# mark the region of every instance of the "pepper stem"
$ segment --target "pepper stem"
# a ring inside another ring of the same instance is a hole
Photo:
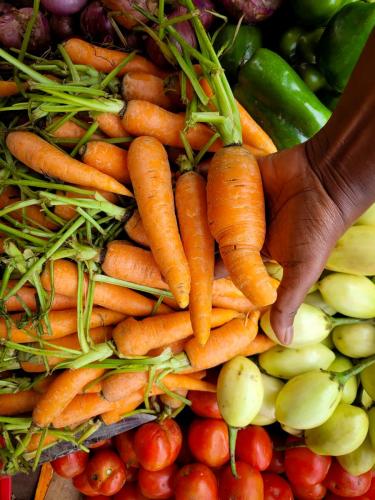
[[[238,476],[236,468],[235,453],[237,434],[239,429],[228,425],[229,435],[230,460],[231,469],[232,473],[235,478],[238,478]]]

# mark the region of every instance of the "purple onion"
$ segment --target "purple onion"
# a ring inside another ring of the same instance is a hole
[[[248,23],[254,23],[259,22],[271,16],[281,4],[282,0],[222,0],[221,4],[224,8],[233,18],[238,20],[242,16],[244,16],[244,21]]]
[[[205,28],[205,29],[209,29],[213,21],[214,17],[210,12],[207,12],[207,10],[211,10],[210,11],[214,10],[214,3],[210,0],[193,0],[195,5],[200,11],[201,12],[200,17],[202,23]]]
[[[33,13],[33,8],[22,8],[20,9],[16,9],[7,14],[2,15],[0,18],[0,43],[7,48],[21,48],[23,38],[27,25],[27,24]],[[39,13],[31,34],[28,47],[28,51],[33,52],[42,50],[48,47],[50,43],[50,31],[48,22],[45,16],[41,13]]]
[[[0,2],[0,16],[5,14],[9,13],[14,10],[14,7],[8,3],[6,2]]]
[[[61,16],[70,15],[79,12],[86,5],[88,0],[41,0],[42,5],[50,12],[57,15],[63,15]]]
[[[49,20],[50,27],[52,34],[60,40],[64,40],[68,38],[73,36],[77,32],[76,25],[76,19],[72,16],[60,16],[52,14]]]
[[[82,12],[80,18],[80,23],[82,32],[89,40],[102,43],[112,43],[115,37],[115,33],[111,23],[103,6],[99,0],[95,0],[86,7]]]
[[[147,23],[147,18],[133,6],[137,6],[151,14],[155,14],[157,9],[158,4],[158,0],[102,0],[102,2],[108,10],[121,12],[125,14],[124,16],[115,19],[126,28],[130,28],[137,24],[140,21]]]
[[[172,25],[180,35],[184,38],[187,43],[193,47],[196,47],[197,43],[195,33],[190,21],[185,21]],[[175,10],[167,17],[170,19],[184,15],[189,11],[185,7],[181,6],[177,6]],[[179,50],[181,49],[179,44],[176,41],[176,45]]]

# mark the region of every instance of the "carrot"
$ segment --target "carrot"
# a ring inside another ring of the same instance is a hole
[[[268,350],[274,346],[275,345],[267,336],[262,334],[258,334],[254,339],[240,354],[244,356],[251,356],[257,354],[259,354]]]
[[[98,382],[94,384],[90,383],[88,384],[79,391],[79,394],[85,394],[96,393],[100,393],[102,389],[102,384],[99,380]]]
[[[133,393],[145,387],[149,377],[149,371],[140,371],[138,372],[132,372],[118,373],[110,376],[102,381],[102,393],[105,399],[112,402],[129,397]]]
[[[182,389],[202,391],[207,392],[216,392],[216,387],[215,385],[192,376],[184,374],[176,374],[170,373],[163,378],[162,382],[167,388],[171,390],[178,389]]]
[[[139,137],[133,141],[129,149],[128,166],[140,215],[155,259],[180,307],[184,308],[189,304],[190,281],[190,272],[179,234],[176,220],[170,170],[167,154],[163,146],[157,139],[150,137]],[[157,213],[158,224],[155,224],[155,217]]]
[[[70,120],[68,120],[61,125],[50,134],[55,138],[70,139],[74,140],[71,143],[67,142],[62,145],[69,147],[74,147],[79,139],[80,139],[86,134],[87,130],[74,122]],[[101,136],[94,133],[89,140],[100,140]],[[58,116],[52,119],[52,124],[53,123],[61,119],[61,116]]]
[[[203,346],[206,342],[210,333],[211,323],[212,293],[214,270],[214,241],[210,233],[207,217],[206,184],[203,178],[195,172],[190,171],[179,177],[176,184],[175,196],[177,212],[183,245],[189,265],[191,277],[191,288],[189,300],[189,310],[194,334]]]
[[[127,151],[115,145],[101,141],[90,141],[83,148],[82,160],[85,164],[89,165],[106,174],[111,176],[115,179],[122,183],[129,183],[130,181],[129,173],[127,167]]]
[[[276,294],[261,258],[260,253],[265,237],[265,215],[264,200],[260,173],[255,158],[245,149],[240,146],[229,146],[223,148],[214,155],[209,168],[207,186],[208,216],[211,232],[218,244],[221,256],[233,282],[254,305],[259,306],[269,305],[275,301]]]
[[[122,121],[124,127],[132,136],[150,136],[159,140],[162,144],[175,147],[184,147],[179,134],[185,129],[185,115],[182,113],[173,113],[162,108],[150,102],[139,100],[132,100],[127,103],[126,109]],[[193,149],[200,150],[213,137],[213,132],[208,126],[198,123],[187,130],[185,134],[188,141]],[[209,149],[209,151],[217,151],[220,147],[221,141],[217,140]]]
[[[113,178],[71,157],[31,132],[21,131],[15,131],[9,133],[6,140],[7,145],[11,153],[20,161],[36,172],[51,177],[55,177],[64,181],[75,184],[88,186],[132,197],[132,193]]]
[[[11,416],[26,413],[32,411],[41,397],[42,396],[33,390],[25,390],[27,391],[22,391],[11,394],[0,394],[0,416]]]
[[[74,64],[82,64],[94,67],[98,71],[105,73],[109,73],[121,63],[129,54],[120,51],[108,49],[91,44],[83,40],[76,38],[71,38],[64,43],[64,47]],[[141,56],[137,55],[120,70],[119,75],[122,75],[128,72],[143,72],[163,77],[164,73],[159,70],[154,64]]]
[[[32,418],[34,423],[40,427],[46,427],[51,424],[53,420],[63,412],[63,411],[79,392],[83,388],[90,382],[103,375],[106,370],[99,368],[80,368],[73,370],[65,370],[60,374],[56,378],[49,386],[36,405],[33,411]]]
[[[122,81],[122,95],[125,101],[135,100],[143,100],[157,105],[165,109],[169,109],[173,107],[173,103],[169,96],[165,92],[165,85],[163,79],[150,74],[138,72],[130,72],[125,74]]]
[[[189,311],[184,311],[174,313],[151,317],[138,321],[133,318],[129,318],[118,324],[113,332],[113,338],[119,351],[124,355],[128,356],[139,355],[144,355],[152,349],[189,337],[193,332]],[[214,328],[226,323],[239,315],[237,312],[223,309],[213,309],[211,313],[211,327]]]
[[[42,432],[37,432],[32,435],[30,440],[26,447],[26,451],[29,452],[35,451],[38,449],[42,435]],[[58,439],[59,438],[49,433],[48,432],[43,441],[43,447],[46,446],[51,445],[57,441]]]
[[[70,309],[62,311],[52,311],[48,314],[52,330],[52,335],[48,334],[44,323],[40,323],[44,331],[43,338],[48,341],[67,336],[77,331],[77,309]],[[8,339],[14,342],[21,343],[28,343],[37,340],[38,336],[38,331],[34,322],[31,322],[19,329],[16,325],[23,318],[23,314],[17,314],[9,316],[10,324],[9,332],[5,319],[0,318],[0,338],[4,339]],[[102,308],[98,308],[94,307],[92,311],[90,323],[91,328],[115,324],[124,319],[124,315],[118,312]]]
[[[44,394],[47,390],[50,385],[55,379],[57,375],[53,374],[52,374],[42,378],[35,383],[33,385],[33,390],[34,390],[40,394]]]
[[[20,92],[20,88],[15,81],[6,81],[0,80],[0,98],[13,96],[14,95],[18,94]]]
[[[52,345],[43,347],[47,350],[53,350],[57,347],[64,347],[70,349],[80,350],[80,345],[78,337],[76,333],[57,339],[50,343]],[[95,344],[102,343],[112,338],[112,326],[102,326],[91,329],[89,333],[92,340]],[[20,365],[23,370],[27,372],[38,373],[46,371],[46,366],[42,358],[33,357],[28,361],[21,361]],[[47,363],[50,369],[66,359],[62,356],[52,356],[48,355],[47,359]]]
[[[236,318],[216,329],[211,331],[210,337],[204,346],[200,345],[198,341],[195,337],[188,341],[185,346],[185,351],[194,370],[198,370],[211,368],[227,361],[235,356],[243,353],[249,346],[257,334],[258,326],[259,312],[251,312],[249,318]]]
[[[137,243],[145,247],[149,247],[149,242],[146,234],[144,228],[138,209],[135,209],[132,215],[124,225],[124,229],[129,237],[131,239]]]
[[[148,316],[152,311],[156,302],[128,288],[116,285],[97,282],[94,288],[94,304],[128,315],[135,316]],[[78,273],[76,264],[70,261],[64,260],[56,260],[53,265],[54,277],[53,285],[56,293],[60,293],[75,298],[77,297]],[[51,290],[52,288],[50,273],[50,266],[46,265],[41,276],[41,283],[46,290]],[[161,314],[171,310],[162,303],[158,309],[157,313]],[[87,288],[88,277],[85,274],[85,287]]]
[[[167,394],[161,394],[159,398],[163,405],[168,407],[172,409],[177,409],[184,405],[184,403],[171,395]],[[177,389],[173,391],[173,392],[185,398],[187,397],[188,391],[185,389]]]
[[[38,307],[37,296],[36,289],[27,287],[22,287],[17,293],[17,294],[8,299],[5,303],[5,306],[8,313],[15,312],[24,311],[24,304],[32,311],[36,311]],[[63,310],[70,309],[75,307],[76,303],[75,299],[58,294],[55,294],[51,305],[51,310]]]
[[[133,393],[126,398],[118,401],[112,404],[112,409],[106,411],[101,413],[101,418],[105,425],[109,425],[117,422],[122,419],[124,414],[128,413],[134,410],[143,402],[144,398],[144,389]]]
[[[166,348],[170,349],[173,354],[177,354],[182,352],[184,351],[184,347],[187,340],[188,339],[184,338],[168,344],[158,347],[147,352],[147,355],[152,357],[160,355]]]
[[[94,117],[95,120],[99,126],[99,129],[109,137],[112,138],[121,138],[126,137],[129,135],[122,123],[121,118],[117,115],[113,113],[105,112],[107,113],[96,113]]]
[[[97,393],[90,393],[88,394],[82,394],[76,395],[73,399],[58,416],[55,417],[52,423],[53,427],[60,428],[70,426],[75,426],[105,412],[109,411],[114,408],[116,403],[112,403],[103,398],[104,397]]]
[[[102,266],[102,270],[109,276],[120,279],[132,281],[135,277],[135,282],[147,286],[163,289],[169,288],[163,279],[151,252],[129,244],[124,241],[114,240],[108,244],[106,252]]]
[[[49,486],[52,480],[54,472],[52,465],[48,461],[42,465],[40,472],[37,486],[34,498],[34,500],[45,500]]]
[[[54,213],[60,217],[66,220],[70,220],[77,215],[76,207],[72,205],[57,205],[54,209]],[[106,191],[98,190],[96,191],[101,195],[108,201],[114,204],[118,204],[118,196],[112,193]],[[65,196],[68,198],[78,198],[76,197],[83,198],[94,199],[94,196],[81,194],[77,195],[76,193],[70,192],[57,192],[57,194]],[[92,188],[85,186],[80,186],[90,190]]]

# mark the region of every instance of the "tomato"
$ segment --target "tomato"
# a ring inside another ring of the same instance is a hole
[[[104,496],[106,495],[101,495],[89,496],[85,495],[84,498],[84,500],[108,500],[113,497]]]
[[[4,448],[6,445],[5,440],[3,436],[3,435],[0,434],[0,448]],[[2,460],[0,460],[0,470],[2,469],[4,464]]]
[[[336,460],[334,460],[324,482],[325,486],[333,493],[346,497],[352,497],[364,495],[370,488],[372,480],[372,471],[367,472],[358,476],[354,476],[350,474],[344,469],[341,466]]]
[[[372,475],[372,480],[370,488],[365,494],[359,496],[351,497],[352,500],[374,500],[375,498],[375,472],[373,472]],[[326,500],[346,500],[348,497],[341,496],[331,493],[326,497]]]
[[[123,487],[118,493],[114,495],[113,500],[146,500],[146,498],[140,491],[136,484],[132,484],[127,482],[126,483]]]
[[[181,449],[178,456],[176,460],[179,464],[186,465],[194,462],[195,461],[191,451],[188,444],[188,437],[186,431],[183,435],[182,440],[182,444]]]
[[[283,473],[285,469],[284,466],[284,458],[285,460],[284,454],[285,456],[284,451],[278,450],[273,449],[272,454],[271,462],[270,463],[266,470],[274,473],[279,474]]]
[[[180,451],[182,444],[182,433],[178,424],[172,419],[167,419],[161,422],[152,422],[145,424],[137,429],[134,439],[134,449],[140,465],[145,469],[151,471],[157,471],[165,468],[173,463],[176,459]]]
[[[84,494],[88,496],[96,496],[100,494],[90,485],[88,481],[88,477],[86,471],[85,471],[80,474],[76,476],[72,479],[73,486],[79,491]]]
[[[303,486],[309,486],[323,482],[329,470],[332,461],[331,457],[318,455],[310,450],[306,447],[297,447],[295,448],[290,448],[285,451],[285,458],[284,465],[286,474],[290,482],[296,485]]]
[[[327,490],[325,486],[320,483],[316,483],[318,484],[305,486],[297,485],[292,485],[293,492],[299,500],[321,500],[326,498],[326,494]]]
[[[161,470],[155,471],[149,471],[141,467],[139,471],[138,482],[140,490],[146,498],[155,499],[167,499],[173,496],[174,490],[174,479],[177,471],[177,467],[174,463]]]
[[[231,470],[230,465],[227,465],[220,474],[219,489],[220,500],[263,500],[264,497],[263,492],[263,480],[260,472],[245,462],[237,461],[236,464],[238,478],[234,477]]]
[[[187,396],[191,403],[191,410],[197,415],[202,417],[211,418],[221,419],[222,417],[220,413],[217,400],[216,393],[212,393],[203,391],[189,391]]]
[[[192,422],[188,432],[188,441],[189,447],[196,460],[203,463],[208,466],[213,467],[219,467],[225,464],[229,459],[229,441],[227,424],[222,420],[209,418],[207,419],[197,419]]]
[[[138,467],[139,463],[134,448],[134,444],[135,430],[131,430],[120,434],[114,437],[114,445],[120,457],[127,467]]]
[[[249,427],[239,430],[237,437],[236,448],[236,456],[239,460],[244,461],[258,470],[262,471],[268,468],[272,459],[272,442],[267,432],[263,427],[255,426],[249,426]]]
[[[213,472],[206,465],[198,463],[194,463],[182,467],[176,476],[175,482],[174,493],[176,500],[195,500],[199,499],[210,500],[218,500],[218,487],[216,478]]]
[[[283,478],[276,474],[267,472],[262,474],[263,481],[264,485],[264,500],[293,500],[293,494],[291,489],[287,481]]]
[[[85,452],[79,450],[79,451],[74,452],[56,459],[51,462],[51,464],[55,472],[62,477],[67,478],[72,478],[82,473],[85,469],[89,458],[89,454]]]
[[[138,472],[139,467],[126,467],[126,482],[133,482],[137,480]]]
[[[91,449],[106,448],[110,448],[112,445],[112,441],[109,437],[109,439],[106,439],[98,441],[89,445],[88,448]]]
[[[125,466],[118,455],[113,451],[104,449],[100,449],[94,453],[86,466],[86,471],[89,483],[98,493],[109,496],[113,495],[121,489],[126,480],[126,471]]]

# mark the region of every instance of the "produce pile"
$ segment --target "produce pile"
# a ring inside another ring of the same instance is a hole
[[[29,6],[0,3],[0,60],[0,262],[2,275],[0,285],[0,428],[3,438],[0,456],[4,475],[37,469],[44,452],[64,441],[81,450],[60,459],[52,466],[86,495],[104,494],[119,499],[140,498],[268,498],[371,498],[374,493],[375,439],[375,204],[339,240],[319,281],[313,286],[295,315],[293,343],[283,347],[271,327],[270,308],[275,301],[283,270],[278,263],[261,259],[266,230],[265,203],[258,159],[311,138],[327,122],[375,24],[375,4],[359,1],[328,2],[325,10],[311,1],[242,3],[183,0],[178,2],[109,0],[103,2],[36,0]],[[102,426],[117,423],[125,417],[146,413],[159,419],[114,438],[114,449],[100,448],[89,457],[85,441]],[[341,64],[333,55],[345,28],[348,42],[357,22],[362,28],[352,47],[340,48]],[[113,468],[118,479],[107,489],[100,484]],[[277,19],[284,19],[283,31],[270,38]]]

